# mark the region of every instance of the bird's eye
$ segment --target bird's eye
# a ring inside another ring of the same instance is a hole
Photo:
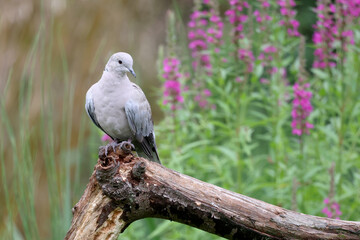
[[[122,61],[120,60],[117,62],[120,64],[122,64]]]

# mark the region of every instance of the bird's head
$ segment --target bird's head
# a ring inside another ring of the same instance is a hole
[[[113,54],[110,58],[107,64],[106,63],[105,71],[108,71],[114,73],[118,75],[123,75],[129,72],[135,77],[136,77],[136,75],[132,67],[133,63],[133,61],[132,56],[127,53],[123,52],[120,52]]]

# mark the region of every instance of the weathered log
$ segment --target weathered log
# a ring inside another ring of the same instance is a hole
[[[161,165],[142,158],[134,157],[124,145],[123,149],[118,148],[115,153],[111,151],[106,157],[103,148],[99,154],[99,159],[85,191],[80,200],[73,209],[73,220],[65,239],[115,239],[133,222],[139,219],[150,217],[161,218],[183,223],[229,239],[360,239],[360,222],[344,221],[302,214],[276,206],[239,194],[215,186],[166,168]]]

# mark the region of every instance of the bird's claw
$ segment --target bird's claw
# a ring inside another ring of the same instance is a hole
[[[122,141],[121,143],[115,142],[117,141],[113,141],[104,146],[104,148],[105,156],[109,156],[107,155],[112,152],[116,153],[116,149],[119,145],[120,148],[123,152],[128,154],[135,150],[135,148],[131,141]],[[112,149],[109,149],[110,148]]]
[[[120,143],[120,148],[126,153],[130,153],[135,150],[135,148],[133,144],[129,141],[124,141]]]
[[[109,152],[108,149],[110,146],[115,154],[116,150],[116,148],[119,144],[115,141],[113,141],[109,143],[105,146],[105,156],[107,156]]]
[[[116,148],[118,145],[118,143],[116,141],[112,141],[110,144],[111,148],[112,147],[114,154],[116,152]]]

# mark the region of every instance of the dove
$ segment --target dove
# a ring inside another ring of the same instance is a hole
[[[88,115],[95,125],[114,140],[112,143],[112,147],[124,141],[130,141],[135,147],[137,154],[152,161],[160,163],[159,157],[155,140],[154,128],[150,104],[141,88],[137,85],[129,80],[127,73],[131,73],[135,78],[136,75],[133,69],[133,58],[127,53],[123,52],[119,52],[112,55],[106,65],[102,75],[99,81],[92,85],[86,94],[86,99],[85,108]]]

